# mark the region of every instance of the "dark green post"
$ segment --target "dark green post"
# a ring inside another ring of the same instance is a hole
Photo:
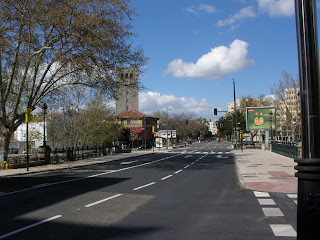
[[[295,0],[296,12],[297,38],[298,46],[299,68],[300,86],[301,108],[302,136],[302,158],[294,160],[299,164],[294,168],[297,170],[296,177],[298,177],[298,194],[297,217],[297,240],[314,240],[319,239],[320,213],[320,134],[320,91],[318,46],[316,20],[316,8],[314,0]]]

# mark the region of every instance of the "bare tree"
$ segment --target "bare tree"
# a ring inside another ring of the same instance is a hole
[[[276,100],[277,114],[277,122],[279,126],[278,134],[286,132],[289,133],[290,131],[295,138],[300,138],[301,134],[300,106],[299,95],[299,81],[298,77],[288,73],[287,71],[282,71],[282,78],[278,81],[274,83],[274,87],[270,91],[276,96],[277,102]]]
[[[87,93],[88,89],[80,87],[66,87],[56,91],[55,94],[50,94],[50,97],[47,102],[50,107],[49,118],[47,126],[48,130],[48,142],[53,148],[64,147],[74,147],[80,140],[80,134],[82,129],[83,129],[80,123],[81,119],[80,111],[83,110],[87,100],[89,97]]]
[[[0,165],[7,156],[7,151],[11,135],[23,121],[25,117],[24,113],[26,108],[35,109],[40,102],[50,93],[67,86],[82,85],[97,88],[114,98],[117,84],[115,76],[115,67],[135,65],[139,67],[145,64],[146,60],[143,55],[142,50],[133,48],[130,40],[134,36],[130,22],[135,14],[130,5],[132,0],[3,0],[0,3],[0,135]]]

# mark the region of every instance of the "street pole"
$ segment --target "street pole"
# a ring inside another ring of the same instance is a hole
[[[145,129],[143,130],[145,130],[144,134],[145,146],[145,151],[147,149],[146,144],[146,138],[147,134],[146,136],[147,132],[146,134],[147,129],[146,122],[146,117],[144,117]]]
[[[42,108],[43,108],[43,122],[44,120],[43,129],[43,146],[46,146],[46,132],[45,121],[45,117],[47,109],[47,106],[45,102]]]
[[[237,146],[237,116],[236,103],[236,99],[235,86],[235,82],[233,77],[233,84],[234,100],[234,107],[235,123],[235,135],[236,147],[236,151],[238,147]]]
[[[26,170],[29,171],[29,149],[28,134],[28,122],[26,122]]]
[[[320,130],[320,94],[319,71],[318,42],[317,38],[316,19],[316,8],[314,0],[295,0],[298,51],[300,86],[301,110],[302,136],[302,158],[294,160],[299,164],[295,168],[297,171],[296,176],[298,179],[298,194],[297,217],[297,240],[312,240],[319,239],[320,213]]]

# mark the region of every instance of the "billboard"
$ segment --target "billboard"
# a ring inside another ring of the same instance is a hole
[[[247,131],[254,130],[270,130],[272,124],[272,130],[276,129],[276,108],[274,107],[247,107],[246,110],[246,123]]]

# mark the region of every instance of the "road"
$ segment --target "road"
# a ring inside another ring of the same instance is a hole
[[[48,173],[35,174],[16,177],[0,178],[0,239],[99,239],[149,239],[181,239],[185,240],[220,239],[250,239],[255,240],[276,239],[269,225],[265,221],[265,216],[254,192],[240,187],[236,172],[236,167],[231,146],[227,143],[208,142],[210,143],[196,143],[183,148],[164,153],[161,152],[99,164]],[[282,195],[274,194],[274,198],[278,200],[284,205],[283,209],[290,211],[290,206],[283,200]],[[274,217],[273,221],[279,223],[279,218]],[[284,240],[293,238],[280,237]],[[289,217],[288,221],[294,221]]]

